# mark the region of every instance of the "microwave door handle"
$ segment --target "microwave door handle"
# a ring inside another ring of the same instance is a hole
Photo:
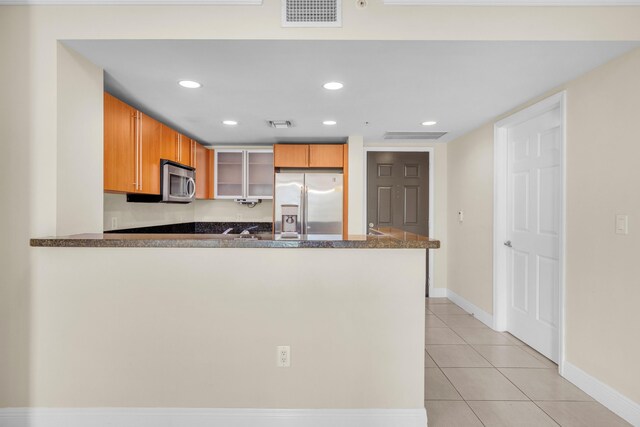
[[[191,177],[190,176],[187,180],[187,191],[188,193],[187,198],[192,199],[195,194],[196,189],[195,188],[195,180]],[[189,186],[191,186],[190,190],[189,187]]]

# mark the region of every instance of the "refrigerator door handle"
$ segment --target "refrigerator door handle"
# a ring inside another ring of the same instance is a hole
[[[305,181],[304,192],[304,215],[303,213],[304,221],[304,225],[303,234],[309,234],[308,225],[308,187]]]
[[[305,216],[305,204],[306,200],[305,193],[305,189],[304,180],[303,183],[300,188],[300,204],[299,208],[300,216],[299,214],[300,222],[299,220],[300,230],[300,235],[304,234],[304,230],[306,225]]]

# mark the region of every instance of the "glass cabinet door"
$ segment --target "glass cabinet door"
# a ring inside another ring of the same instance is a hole
[[[244,172],[243,157],[243,150],[231,150],[225,151],[219,150],[214,152],[216,157],[215,172],[215,185],[216,191],[215,198],[243,198],[243,185],[244,181],[243,176]]]
[[[272,199],[273,197],[274,174],[273,157],[273,150],[247,150],[247,198]]]

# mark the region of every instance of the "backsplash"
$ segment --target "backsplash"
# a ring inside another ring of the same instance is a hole
[[[194,218],[194,222],[272,222],[273,212],[272,213],[273,205],[272,200],[264,200],[259,204],[252,208],[238,204],[232,200],[223,199],[219,200],[197,200],[193,203],[195,207]]]
[[[143,203],[127,203],[125,194],[114,194],[104,193],[104,211],[103,222],[104,230],[120,229],[190,222],[194,222],[194,208],[193,203],[189,204]],[[111,221],[116,218],[116,225]]]
[[[232,200],[200,200],[187,204],[148,203],[126,203],[126,195],[104,193],[104,231],[181,223],[202,222],[230,222],[234,223],[243,222],[272,222],[272,200],[266,200],[252,208],[240,205]],[[112,223],[115,217],[116,224]]]

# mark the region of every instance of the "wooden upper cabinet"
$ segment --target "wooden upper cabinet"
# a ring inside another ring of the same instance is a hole
[[[342,168],[343,166],[344,144],[309,144],[309,167],[321,167]]]
[[[319,168],[344,168],[344,144],[274,144],[274,167]]]
[[[136,174],[136,162],[137,162],[135,141],[136,135],[136,110],[123,102],[105,92],[104,97],[104,190],[114,192],[133,192],[137,189]]]
[[[104,191],[111,192],[154,194],[159,195],[161,191],[160,174],[160,160],[164,159],[195,167],[197,162],[196,142],[130,106],[105,92],[104,97]]]
[[[196,199],[213,199],[213,173],[214,155],[213,151],[206,148],[200,144],[196,143],[195,144],[196,184]]]
[[[160,194],[160,158],[162,134],[162,127],[161,123],[150,117],[142,113],[138,113],[139,119],[139,124],[141,131],[139,137],[140,178],[137,192],[147,194]]]
[[[309,166],[309,145],[305,144],[274,144],[274,167],[300,167],[304,168]]]
[[[193,146],[192,140],[188,137],[182,134],[178,134],[179,144],[178,158],[178,162],[184,165],[189,166],[194,166],[195,161],[192,155],[192,144]]]
[[[171,160],[169,161],[179,162],[178,151],[178,133],[174,130],[163,124],[161,126],[161,147],[160,154],[162,159]]]

